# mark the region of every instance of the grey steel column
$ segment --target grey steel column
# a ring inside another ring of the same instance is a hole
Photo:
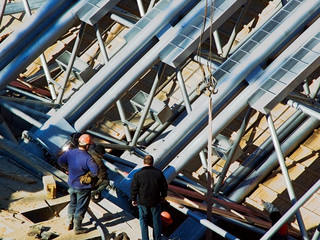
[[[28,46],[33,43],[38,36],[37,35],[41,29],[45,29],[50,24],[55,21],[68,10],[73,3],[73,1],[64,1],[48,0],[32,17],[28,22],[24,23],[24,29],[18,30],[9,36],[5,41],[1,43],[0,48],[0,71],[6,66],[24,50]],[[15,65],[16,69],[21,66]],[[56,36],[57,40],[60,36]],[[30,63],[33,61],[31,59]]]
[[[82,22],[80,28],[80,29],[76,38],[72,51],[68,64],[67,68],[64,74],[64,77],[59,94],[56,102],[60,104],[62,100],[66,86],[70,76],[75,59],[79,49],[82,38],[86,25],[86,23]]]
[[[125,132],[127,142],[131,142],[132,139],[130,131],[127,122],[126,124],[126,119],[124,110],[122,105],[121,100],[118,100],[116,103],[116,104],[119,114],[122,124],[123,127]]]
[[[182,75],[181,69],[178,67],[177,66],[176,73],[178,81],[182,94],[187,111],[189,114],[192,111],[190,102],[189,98],[185,85]]]
[[[158,85],[160,79],[163,73],[164,65],[165,64],[161,63],[156,76],[149,94],[148,98],[146,102],[140,118],[139,121],[137,128],[135,131],[132,141],[130,145],[135,146],[140,135],[140,133],[148,113]]]
[[[41,61],[42,65],[45,75],[50,92],[53,100],[55,100],[57,96],[56,97],[56,93],[52,83],[53,81],[52,77],[51,77],[45,57],[46,56],[42,53],[40,56]],[[32,15],[30,9],[28,2],[28,0],[23,0],[24,7],[26,12],[29,18]],[[5,1],[7,0],[3,0]]]
[[[320,223],[316,229],[316,231],[315,231],[313,236],[311,240],[319,240],[320,238]]]
[[[313,194],[319,190],[320,186],[320,180],[318,180],[299,200],[279,219],[277,223],[272,226],[260,240],[268,240],[276,231],[296,213],[299,209]]]
[[[218,180],[215,185],[214,189],[214,193],[216,193],[216,195],[219,191],[223,181],[230,166],[235,153],[238,146],[242,137],[246,127],[250,119],[252,111],[252,108],[249,107],[249,108],[241,125],[240,129],[239,129],[237,137],[233,144],[232,148],[229,154],[228,155],[227,159],[219,176]]]
[[[283,175],[285,180],[289,196],[292,204],[296,204],[296,198],[295,194],[290,178],[285,162],[278,138],[277,137],[271,114],[267,114],[267,119],[272,138],[276,153],[277,153],[278,161]],[[299,226],[300,230],[304,239],[309,239],[308,234],[305,227],[300,211],[296,211],[296,216]]]
[[[105,65],[109,60],[103,40],[100,32],[98,23],[97,22],[94,26],[95,32],[96,30],[96,35],[100,49],[101,52],[104,60]]]

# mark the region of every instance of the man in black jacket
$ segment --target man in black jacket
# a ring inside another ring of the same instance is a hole
[[[151,212],[153,224],[153,230],[154,240],[161,240],[161,202],[163,202],[167,194],[168,185],[162,171],[159,170],[153,167],[153,158],[150,154],[144,157],[144,167],[134,175],[131,185],[131,197],[133,206],[138,206],[139,212],[139,218],[142,236],[142,240],[149,240],[147,218],[148,220],[148,212]]]

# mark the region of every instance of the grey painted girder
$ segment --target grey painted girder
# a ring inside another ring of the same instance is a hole
[[[165,63],[173,67],[178,67],[184,62],[186,58],[190,56],[198,47],[200,38],[204,41],[209,36],[210,32],[215,31],[228,19],[247,1],[243,0],[239,1],[229,0],[219,0],[215,1],[213,9],[211,11],[211,3],[209,0],[207,6],[208,10],[203,12],[193,19],[168,45],[165,49],[162,50],[159,54],[160,59]],[[206,11],[207,15],[203,16]],[[203,26],[204,22],[206,24]]]
[[[319,25],[314,25],[307,30],[314,34],[309,34],[308,37],[304,37],[301,41],[305,41],[303,45],[287,59],[283,63],[274,73],[266,84],[260,87],[249,100],[250,106],[261,112],[266,114],[268,113],[291,92],[301,83],[303,82],[305,78],[319,66],[320,62],[320,32],[319,27],[320,23],[320,19],[315,22]]]

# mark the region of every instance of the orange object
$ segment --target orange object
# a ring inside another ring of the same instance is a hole
[[[93,144],[92,137],[88,134],[82,134],[79,138],[78,140],[81,145]]]
[[[166,211],[162,211],[164,212],[161,212],[161,219],[164,223],[171,224],[173,221],[170,214]]]

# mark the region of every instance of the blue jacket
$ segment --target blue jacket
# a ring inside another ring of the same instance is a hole
[[[80,181],[80,176],[84,175],[90,171],[91,171],[91,176],[95,178],[98,174],[98,167],[97,165],[92,158],[85,150],[80,150],[82,149],[74,148],[76,149],[71,149],[62,154],[58,159],[58,163],[62,168],[67,169],[68,169],[69,174],[68,181],[69,186],[73,188],[92,188],[92,184],[85,185],[81,184]]]

